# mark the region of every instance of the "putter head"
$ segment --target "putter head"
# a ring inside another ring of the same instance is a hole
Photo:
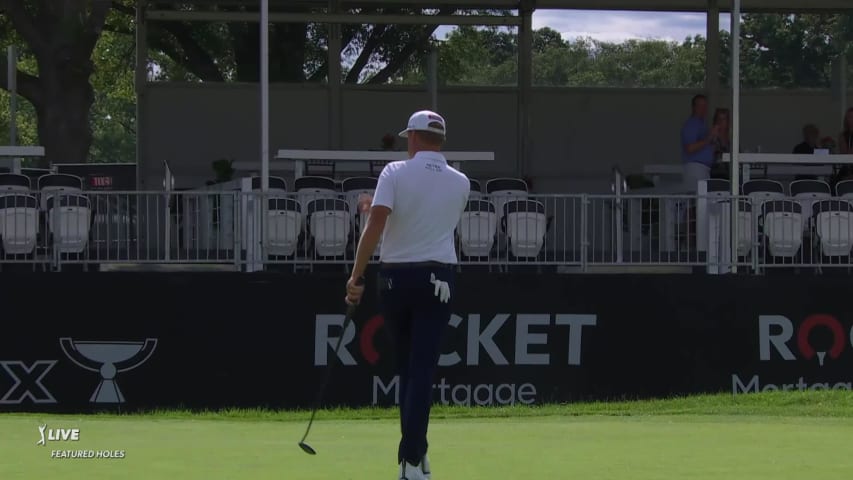
[[[306,453],[310,455],[316,455],[316,451],[310,446],[304,442],[299,442],[299,447]]]

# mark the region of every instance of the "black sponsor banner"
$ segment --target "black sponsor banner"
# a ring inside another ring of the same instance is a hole
[[[231,406],[303,407],[311,404],[338,337],[344,341],[327,400],[330,405],[393,405],[397,399],[394,349],[377,304],[373,281],[352,327],[343,333],[343,275],[326,275],[109,273],[65,274],[2,275],[0,282],[3,299],[3,327],[0,336],[0,411],[55,411],[128,410],[167,407],[212,408]],[[850,388],[853,375],[853,312],[847,299],[853,278],[681,276],[505,275],[470,272],[460,274],[453,296],[454,308],[433,393],[437,402],[471,405],[492,405],[661,396],[706,392],[746,393],[771,389]]]
[[[136,164],[102,163],[89,163],[85,164],[57,164],[57,172],[79,176],[84,181],[84,190],[113,191],[129,191],[137,189],[137,180],[136,178],[137,168]]]

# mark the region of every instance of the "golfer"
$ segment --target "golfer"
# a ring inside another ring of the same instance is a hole
[[[430,468],[427,459],[427,434],[432,396],[432,387],[443,335],[451,316],[450,300],[454,287],[454,265],[458,262],[454,246],[454,232],[468,199],[471,184],[465,175],[449,166],[444,156],[439,152],[445,140],[446,124],[442,116],[430,111],[418,111],[410,117],[407,128],[398,135],[407,139],[409,159],[388,164],[380,175],[374,197],[361,199],[360,210],[371,210],[358,245],[354,267],[346,287],[348,304],[359,303],[365,288],[357,284],[381,238],[379,283],[381,309],[387,325],[391,328],[397,349],[396,364],[400,382],[400,413],[402,436],[398,449],[399,480],[417,480],[430,479]]]

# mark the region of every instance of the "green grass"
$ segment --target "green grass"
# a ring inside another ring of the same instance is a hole
[[[497,408],[436,407],[430,431],[431,453],[435,480],[526,479],[641,480],[682,479],[802,479],[839,480],[853,478],[853,455],[848,454],[853,432],[853,392],[794,392],[740,396],[701,396],[670,400]],[[321,411],[309,441],[319,452],[317,457],[306,456],[296,445],[307,420],[307,412],[279,412],[260,410],[231,410],[216,412],[161,411],[135,415],[83,415],[5,414],[0,416],[0,479],[213,479],[373,480],[394,478],[398,428],[394,411],[387,409]],[[120,460],[49,459],[51,449],[93,449],[126,450],[127,458]],[[49,428],[81,428],[81,442],[35,446],[38,436],[37,426],[46,422]]]

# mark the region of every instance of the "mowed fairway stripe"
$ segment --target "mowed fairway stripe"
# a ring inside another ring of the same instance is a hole
[[[556,478],[605,480],[715,479],[774,480],[816,478],[823,480],[850,479],[853,471],[853,455],[848,454],[848,445],[853,436],[853,418],[837,418],[694,416],[670,416],[600,417],[562,417],[436,420],[429,431],[435,480]],[[308,457],[295,446],[304,426],[297,422],[160,420],[152,418],[38,417],[0,416],[0,479],[56,478],[89,480],[106,479],[222,479],[367,480],[394,479],[398,425],[393,421],[320,421],[310,440],[320,455]],[[127,458],[120,460],[49,459],[51,449],[127,450]],[[80,428],[81,442],[50,442],[44,447],[34,445],[39,438],[37,426],[46,422],[49,428]]]

